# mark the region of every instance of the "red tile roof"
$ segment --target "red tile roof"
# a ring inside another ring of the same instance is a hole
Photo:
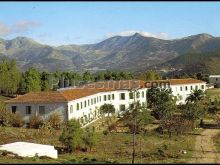
[[[171,79],[167,80],[146,81],[140,80],[130,80],[112,81],[98,82],[80,86],[75,88],[56,91],[44,92],[31,92],[26,94],[4,102],[9,103],[47,103],[62,102],[66,102],[77,99],[95,94],[101,92],[113,91],[118,90],[128,90],[134,88],[150,88],[152,82],[167,82],[171,84],[172,85],[187,84],[200,83],[204,83],[206,82],[200,80],[194,79]]]

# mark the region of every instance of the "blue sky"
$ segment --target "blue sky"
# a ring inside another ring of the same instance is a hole
[[[30,37],[42,43],[54,45],[73,44],[80,44],[95,43],[115,35],[130,35],[136,32],[139,32],[146,36],[151,36],[164,39],[171,39],[184,37],[190,35],[201,33],[208,33],[215,36],[220,36],[220,2],[0,2],[0,38],[9,39],[15,38],[17,36],[23,36]]]

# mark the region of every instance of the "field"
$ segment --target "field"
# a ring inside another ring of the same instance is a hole
[[[212,99],[218,98],[219,100],[220,96],[220,88],[211,88],[213,89],[209,89],[205,92],[208,92],[206,93],[208,97],[210,97]]]
[[[0,163],[67,163],[84,163],[88,162],[105,163],[118,163],[116,162],[125,163],[131,163],[132,149],[132,134],[128,133],[120,133],[112,132],[105,136],[102,132],[98,132],[98,143],[91,152],[84,152],[79,150],[73,153],[69,154],[65,153],[59,155],[57,160],[46,158],[25,158],[21,159],[15,158],[10,157],[0,156]],[[195,141],[196,134],[189,134],[178,136],[174,135],[171,139],[166,135],[161,135],[152,130],[150,131],[144,136],[137,135],[136,140],[136,158],[135,162],[144,163],[183,163],[187,161],[191,157]],[[30,129],[22,128],[4,127],[0,127],[0,144],[4,144],[12,142],[21,141],[32,142],[37,143],[54,145],[56,147],[62,147],[62,144],[58,141],[61,131],[51,131],[43,129]],[[183,154],[179,151],[186,150],[188,154]]]

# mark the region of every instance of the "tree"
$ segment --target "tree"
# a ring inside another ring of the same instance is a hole
[[[173,97],[172,94],[171,90],[167,89],[161,89],[157,87],[154,87],[150,88],[147,92],[147,102],[149,107],[152,108],[153,108],[164,103],[165,102],[170,101],[168,100],[172,100]]]
[[[78,147],[80,147],[82,143],[83,133],[83,129],[82,129],[80,124],[77,120],[73,119],[69,120],[64,128],[62,133],[59,139],[67,148],[68,152],[72,152],[73,151]]]
[[[16,65],[16,61],[14,60],[9,60],[11,61],[5,60],[3,60],[0,64],[0,92],[2,91],[4,93],[8,95],[13,94],[16,92],[17,92],[18,87],[21,80],[21,74],[19,70],[17,69]]]
[[[115,113],[115,109],[114,105],[110,104],[105,104],[101,106],[100,107],[100,114],[101,112],[102,116],[106,116],[104,115],[107,114],[108,119],[107,122],[109,128],[109,123],[111,120],[110,113],[112,117]]]
[[[192,125],[191,129],[192,127],[192,131],[195,125],[195,121],[198,119],[202,118],[206,113],[206,108],[202,102],[201,101],[197,101],[193,103],[187,103],[182,110],[183,116],[184,117],[188,120],[191,121]]]
[[[46,91],[50,90],[50,83],[49,85],[50,74],[47,72],[42,72],[41,75],[41,89],[42,91]]]
[[[90,73],[87,71],[83,73],[83,80],[86,82],[94,81],[94,77],[90,74],[92,73]]]
[[[186,102],[195,102],[201,100],[205,97],[205,93],[203,91],[199,89],[196,89],[192,91],[190,95],[186,98]]]
[[[93,147],[97,144],[98,140],[97,142],[98,138],[97,140],[97,135],[95,131],[95,128],[93,127],[91,128],[87,127],[86,130],[86,132],[85,132],[83,140],[86,146],[88,146],[90,150],[90,152],[92,151],[92,147]]]
[[[34,68],[30,68],[25,72],[24,76],[25,86],[25,90],[26,92],[35,91],[41,91],[41,82],[40,73]]]
[[[147,81],[158,80],[162,79],[162,77],[155,71],[152,70],[148,71],[139,75],[138,77],[139,79]]]

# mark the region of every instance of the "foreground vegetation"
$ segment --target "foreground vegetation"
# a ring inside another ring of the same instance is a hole
[[[105,135],[101,132],[97,132],[98,138],[98,143],[96,144],[91,152],[85,152],[81,150],[77,150],[71,153],[64,153],[59,154],[59,158],[55,160],[47,158],[23,158],[23,159],[1,156],[0,157],[0,163],[42,163],[65,163],[84,162],[88,161],[93,162],[110,162],[131,163],[132,149],[132,134],[126,133],[119,133],[113,132]],[[174,136],[170,138],[165,134],[163,135],[159,134],[152,130],[147,133],[147,135],[143,136],[137,135],[136,158],[136,162],[148,163],[152,162],[164,162],[168,163],[177,162],[185,162],[187,158],[191,156],[195,140],[196,134],[191,134],[191,133],[179,136]],[[61,134],[61,130],[47,131],[49,130],[35,129],[18,128],[8,127],[0,127],[0,144],[10,143],[11,142],[22,141],[53,145],[57,148],[63,147],[61,142],[59,141],[59,137]],[[186,150],[188,154],[182,154],[180,150]]]

